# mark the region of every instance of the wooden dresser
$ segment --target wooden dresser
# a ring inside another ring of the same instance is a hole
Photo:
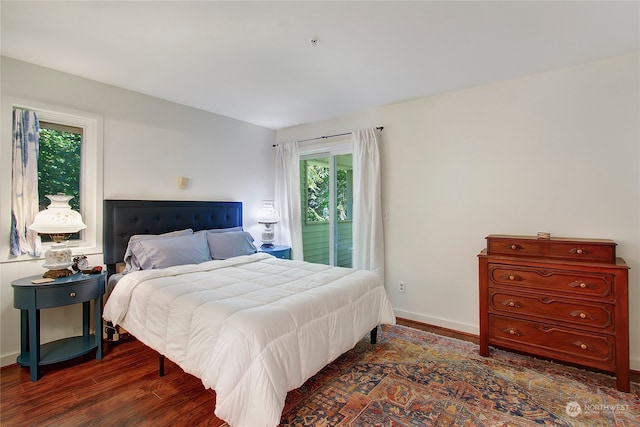
[[[487,248],[479,254],[480,340],[480,354],[488,357],[490,345],[614,373],[617,379],[617,389],[629,392],[628,268],[625,261],[615,255],[615,242],[610,240],[561,238],[544,238],[521,236],[491,235],[487,238]]]

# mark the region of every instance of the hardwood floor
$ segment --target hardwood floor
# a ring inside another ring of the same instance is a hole
[[[158,353],[133,339],[105,345],[105,357],[101,360],[79,358],[66,363],[41,367],[42,377],[37,383],[30,380],[29,369],[14,365],[4,367],[0,372],[0,423],[1,427],[26,426],[52,426],[61,427],[94,426],[165,426],[173,425],[218,426],[224,422],[213,415],[215,392],[205,389],[200,380],[182,371],[177,365],[166,359],[166,374],[163,378],[158,375]],[[446,330],[398,318],[398,324],[448,335]],[[458,333],[451,331],[450,336],[466,339]]]
[[[60,427],[93,426],[218,426],[224,423],[213,414],[215,392],[205,389],[200,380],[183,372],[178,366],[166,360],[166,377],[158,377],[158,354],[137,341],[133,339],[115,344],[107,344],[103,360],[87,360],[77,359],[72,362],[42,368],[43,377],[38,382],[31,382],[28,369],[13,365],[1,369],[0,426],[53,426]]]

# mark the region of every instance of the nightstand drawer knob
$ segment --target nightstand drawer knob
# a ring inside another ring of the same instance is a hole
[[[70,291],[69,296],[73,298],[74,297],[76,297],[76,293],[75,292],[71,292]]]

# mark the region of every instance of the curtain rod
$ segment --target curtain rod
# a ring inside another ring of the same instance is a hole
[[[344,133],[329,135],[312,138],[307,139],[298,141],[299,143],[311,141],[316,140],[324,139],[341,136],[344,136],[352,134],[354,132],[348,132]],[[381,131],[385,128],[381,126],[380,127],[376,127],[375,129]],[[273,147],[277,147],[279,145],[274,143]]]

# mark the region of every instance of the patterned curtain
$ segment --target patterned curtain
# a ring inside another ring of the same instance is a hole
[[[12,175],[12,208],[10,242],[11,255],[18,256],[24,254],[35,256],[41,256],[41,245],[40,238],[37,233],[27,228],[33,221],[39,210],[38,183],[39,124],[36,112],[15,108],[13,112],[13,127],[12,140],[13,152]]]

